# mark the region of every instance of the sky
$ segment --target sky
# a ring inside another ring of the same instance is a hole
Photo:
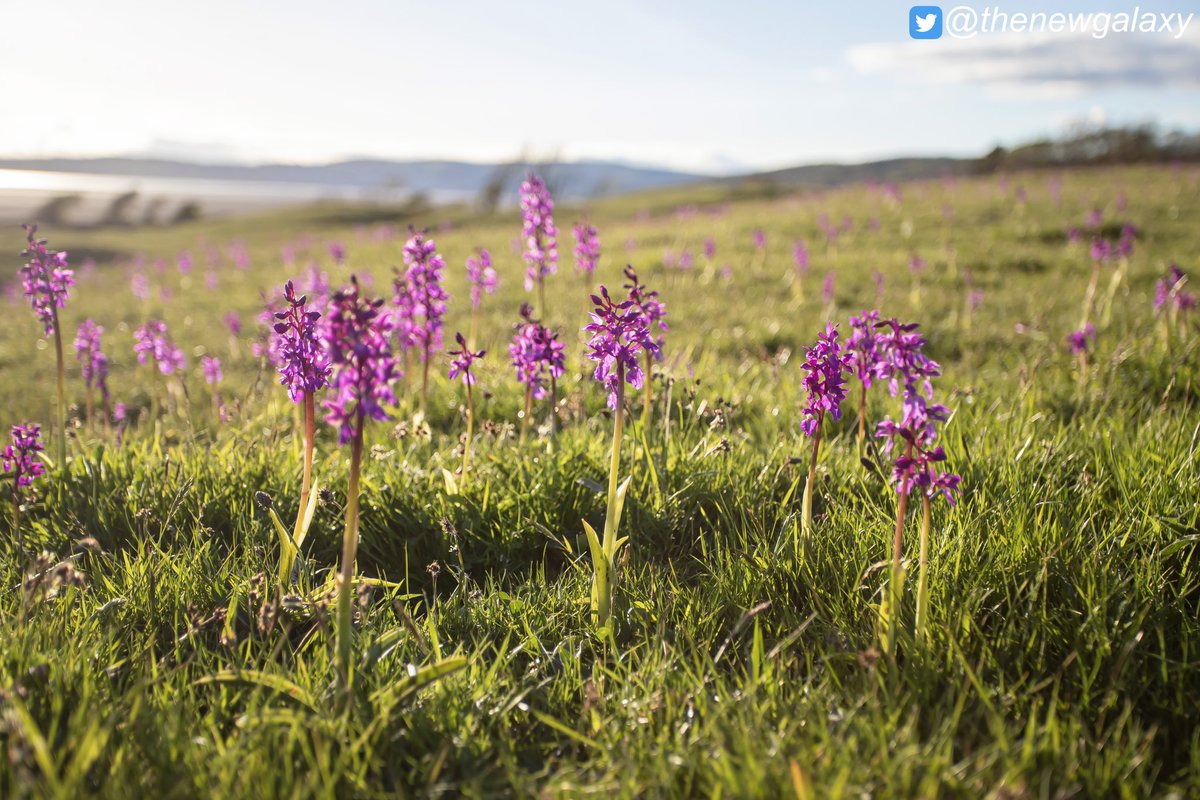
[[[965,40],[914,41],[909,37],[909,2],[666,0],[551,1],[383,0],[206,0],[192,3],[139,0],[0,0],[0,97],[0,154],[20,156],[146,154],[209,161],[316,163],[359,156],[487,161],[516,157],[619,160],[708,172],[771,168],[824,161],[859,161],[898,155],[972,155],[1083,123],[1156,123],[1163,128],[1200,129],[1200,17],[1177,39],[1169,32],[1120,34],[997,32]],[[1200,12],[1197,3],[1046,3],[977,1],[972,8],[1020,12]]]

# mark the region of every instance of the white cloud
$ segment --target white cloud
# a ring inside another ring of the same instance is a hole
[[[1192,36],[1177,40],[1148,35],[1126,34],[1097,39],[1087,34],[1003,34],[967,40],[946,39],[935,42],[906,42],[899,44],[863,44],[848,49],[849,62],[863,74],[908,75],[923,83],[946,85],[983,85],[1007,92],[1059,94],[1124,87],[1200,89],[1200,37]]]

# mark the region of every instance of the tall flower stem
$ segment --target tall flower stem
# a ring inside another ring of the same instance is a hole
[[[645,361],[644,378],[645,384],[644,401],[641,424],[644,431],[648,432],[652,420],[653,396],[652,370],[653,356],[649,351],[645,351]]]
[[[466,385],[467,397],[467,422],[466,435],[464,446],[462,469],[462,484],[466,486],[468,479],[473,434],[473,422],[474,412],[472,387],[469,381]]]
[[[151,415],[151,423],[157,427],[159,414],[160,396],[160,384],[159,371],[156,366],[152,366]]]
[[[904,573],[902,564],[903,532],[907,509],[908,493],[910,488],[907,477],[901,480],[898,490],[897,517],[894,532],[891,577],[889,584],[890,606],[887,620],[888,630],[888,651],[895,646],[895,638],[904,578]],[[912,458],[913,444],[909,442],[906,449],[906,458]]]
[[[924,641],[928,624],[928,608],[929,604],[928,587],[928,565],[931,525],[931,502],[929,496],[922,494],[923,507],[922,522],[920,531],[919,546],[918,577],[916,601],[915,632],[917,640]]]
[[[539,273],[537,284],[539,303],[539,319],[545,321],[547,318],[547,311],[545,298],[544,279]]]
[[[313,392],[305,390],[303,394],[304,422],[304,446],[302,480],[302,489],[296,521],[294,528],[294,538],[299,536],[300,531],[307,508],[311,489],[312,470],[315,441],[315,402]]]
[[[803,494],[802,507],[801,530],[803,536],[807,538],[811,531],[812,519],[812,502],[822,429],[823,417],[823,412],[818,419],[816,431],[813,437],[813,444],[808,473]]]
[[[550,375],[550,436],[552,441],[557,432],[557,413],[558,404],[557,397],[557,383],[554,375]]]
[[[521,441],[525,440],[530,425],[533,409],[533,388],[530,386],[526,388],[525,398],[524,413],[522,421],[520,436]]]
[[[616,580],[614,575],[617,532],[621,500],[619,489],[620,452],[623,430],[624,363],[620,363],[617,368],[618,381],[616,408],[614,412],[614,426],[611,453],[607,511],[601,547],[606,563],[602,568],[598,566],[594,575],[595,623],[600,630],[607,629],[610,621]],[[597,580],[601,573],[604,580]]]
[[[65,368],[61,332],[56,308],[51,307],[54,332],[57,364],[56,404],[58,428],[58,436],[56,442],[58,467],[65,467],[66,449],[66,418],[65,395]]]
[[[624,369],[624,364],[620,363],[617,368],[618,381],[616,408],[614,412],[614,430],[610,458],[610,470],[608,494],[608,511],[604,531],[604,543],[606,547],[616,538],[616,516],[614,512],[616,508],[621,449],[621,440],[623,432]]]
[[[351,457],[347,491],[346,522],[344,534],[339,588],[336,607],[337,649],[339,669],[344,689],[349,692],[352,678],[352,642],[353,632],[352,606],[354,591],[353,583],[359,534],[359,480],[363,441],[364,419],[359,415],[351,442]]]
[[[858,419],[858,448],[860,456],[862,455],[866,432],[866,419],[867,387],[865,382],[860,384],[860,399]]]
[[[14,479],[12,486],[12,511],[13,533],[12,541],[15,547],[19,548],[21,543],[20,530],[20,496],[19,487]]]
[[[424,414],[427,407],[427,401],[429,378],[429,372],[431,349],[427,341],[424,348],[424,354],[422,380],[422,386],[420,402],[420,411]]]

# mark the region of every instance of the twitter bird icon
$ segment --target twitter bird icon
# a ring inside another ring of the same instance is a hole
[[[943,18],[942,9],[937,6],[915,6],[910,9],[909,16],[910,28],[910,37],[914,39],[937,39],[942,36],[943,28]]]

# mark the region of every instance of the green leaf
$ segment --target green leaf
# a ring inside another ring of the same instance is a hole
[[[285,586],[289,584],[293,564],[298,551],[292,539],[273,508],[268,509],[269,515],[277,532],[280,542],[279,579],[280,584]]]
[[[451,656],[419,668],[409,664],[409,672],[406,677],[391,685],[376,691],[371,698],[372,705],[383,712],[410,697],[420,689],[466,667],[469,660],[464,656]]]
[[[318,499],[318,483],[314,480],[312,484],[310,493],[307,504],[294,536],[294,544],[298,551],[302,545],[306,537],[314,517]]]
[[[279,675],[253,670],[225,670],[212,675],[202,677],[195,681],[193,685],[226,684],[253,686],[271,691],[300,704],[317,714],[317,706],[312,696],[305,690],[293,682]]]
[[[597,533],[588,522],[584,519],[583,526],[588,539],[590,554],[594,563],[605,562],[605,554]]]
[[[447,494],[452,495],[457,495],[459,492],[458,484],[453,474],[447,468],[442,468],[442,473],[446,487]]]
[[[594,740],[582,734],[566,725],[560,721],[544,713],[531,709],[530,712],[534,717],[547,726],[569,737],[582,744],[594,749],[600,749],[600,744]]]

